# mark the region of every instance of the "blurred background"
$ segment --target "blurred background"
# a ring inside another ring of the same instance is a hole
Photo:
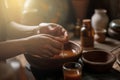
[[[3,16],[6,22],[13,21],[15,21],[22,24],[29,25],[37,25],[42,22],[50,22],[57,23],[63,26],[69,31],[73,31],[77,22],[78,19],[82,20],[83,19],[88,18],[90,19],[94,13],[94,10],[97,9],[106,9],[107,11],[106,15],[107,13],[109,20],[110,23],[113,19],[120,19],[120,0],[86,0],[1,0],[1,5],[4,12],[1,14],[5,15]],[[3,23],[1,20],[0,22]],[[107,28],[109,27],[108,25]],[[109,26],[109,23],[108,24]]]
[[[4,7],[5,12],[8,16],[5,18],[12,20],[20,21],[21,19],[30,18],[28,17],[32,16],[31,20],[33,17],[34,19],[40,18],[38,22],[36,19],[36,23],[35,20],[33,24],[36,24],[42,22],[57,22],[61,24],[66,23],[64,22],[68,23],[70,22],[74,22],[77,20],[74,18],[81,18],[79,19],[87,18],[91,18],[94,12],[94,9],[106,9],[107,11],[108,17],[109,15],[110,20],[118,18],[120,18],[120,0],[88,0],[60,0],[62,1],[56,0],[50,0],[52,1],[46,0],[3,0],[3,3],[5,4],[2,4]],[[26,24],[31,24],[26,22],[29,22],[26,20],[25,19],[26,23],[23,21],[22,22]],[[70,20],[65,20],[67,18]],[[40,14],[37,14],[38,13]],[[35,15],[32,15],[33,14]],[[36,17],[37,15],[37,18]]]

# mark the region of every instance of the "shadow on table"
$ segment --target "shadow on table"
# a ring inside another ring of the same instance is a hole
[[[32,67],[30,67],[30,71],[31,71],[36,80],[63,80],[63,77],[62,70],[51,71],[50,69],[49,71],[47,70],[48,71],[43,70],[39,70]]]
[[[83,80],[120,80],[120,72],[113,69],[111,71],[104,73],[93,73],[85,71],[83,74]]]
[[[111,71],[103,73],[94,73],[83,70],[83,79],[81,80],[120,80],[120,72],[114,69],[111,70]],[[34,68],[31,67],[31,69],[30,67],[31,71],[34,76],[36,80],[63,80],[63,76],[62,71],[58,70],[60,71],[46,71],[38,70]]]

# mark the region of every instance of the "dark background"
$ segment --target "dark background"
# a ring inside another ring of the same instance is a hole
[[[110,20],[110,21],[114,19],[119,19],[120,17],[120,0],[89,0],[89,3],[87,11],[86,18],[91,18],[92,14],[93,16],[94,10],[95,9],[106,9],[107,11],[108,16]]]

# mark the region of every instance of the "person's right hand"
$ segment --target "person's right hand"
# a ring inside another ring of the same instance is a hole
[[[40,35],[36,35],[28,37],[26,40],[25,48],[28,53],[34,55],[36,55],[42,58],[45,57],[51,57],[55,55],[60,53],[61,51],[62,45],[63,47],[63,42],[61,42],[59,37],[55,37],[50,35],[45,34],[41,35],[43,34],[38,34]]]

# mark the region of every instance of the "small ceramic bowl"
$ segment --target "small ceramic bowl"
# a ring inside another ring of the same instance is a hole
[[[84,67],[82,67],[86,69],[84,70],[95,72],[105,72],[110,70],[111,68],[112,70],[113,63],[114,63],[116,59],[114,55],[112,53],[100,50],[94,50],[86,52],[83,53],[81,58],[83,62]]]

